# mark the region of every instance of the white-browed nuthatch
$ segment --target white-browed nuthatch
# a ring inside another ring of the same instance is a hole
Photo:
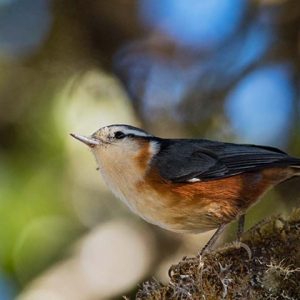
[[[239,219],[239,237],[243,229],[245,212],[252,205],[271,187],[287,179],[300,174],[300,159],[292,157],[280,150],[272,147],[219,142],[200,139],[166,139],[153,136],[143,130],[127,125],[112,125],[101,128],[89,137],[72,134],[73,137],[88,145],[94,154],[105,182],[115,195],[128,205],[131,210],[147,221],[169,230],[179,232],[198,233],[217,228],[216,232],[201,252],[210,249],[224,228],[226,224],[237,218]]]

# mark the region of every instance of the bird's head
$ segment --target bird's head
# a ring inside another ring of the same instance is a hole
[[[90,136],[83,136],[75,134],[71,134],[71,136],[82,142],[91,148],[94,153],[100,152],[98,153],[109,152],[113,159],[113,155],[123,154],[122,155],[125,160],[126,156],[130,155],[139,151],[141,147],[148,143],[151,143],[154,137],[145,131],[141,129],[128,125],[121,125],[117,124],[103,127],[95,132]]]

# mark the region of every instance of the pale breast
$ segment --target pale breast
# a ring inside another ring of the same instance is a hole
[[[149,176],[153,171],[148,169],[150,157],[151,159],[153,152],[158,150],[146,143],[143,144],[137,145],[136,149],[125,149],[121,147],[114,146],[104,147],[97,149],[93,149],[100,171],[107,185],[115,195],[131,209],[135,213],[148,222],[159,226],[166,229],[178,232],[200,232],[215,228],[218,224],[213,219],[208,212],[217,210],[211,203],[206,203],[205,198],[199,194],[198,198],[191,201],[189,196],[174,190],[168,183],[163,181],[158,175],[153,177]],[[157,185],[153,183],[157,181]]]
[[[140,153],[145,147],[141,147],[138,143],[129,143],[131,144],[126,144],[103,146],[93,149],[93,153],[96,159],[101,174],[105,182],[111,191],[135,213],[139,214],[138,203],[141,199],[140,195],[137,192],[136,187],[139,182],[143,181],[144,173],[145,170],[141,170],[143,162]],[[144,159],[147,164],[147,156]]]

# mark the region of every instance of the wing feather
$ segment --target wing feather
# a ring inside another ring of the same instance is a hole
[[[276,167],[292,165],[300,166],[300,159],[294,158],[282,151],[276,148],[266,146],[261,146],[241,144],[225,143],[203,140],[173,140],[162,140],[161,150],[152,161],[152,166],[158,169],[162,177],[167,180],[174,182],[194,182],[198,179],[202,181],[227,177],[239,174],[245,172],[249,172],[270,167]]]

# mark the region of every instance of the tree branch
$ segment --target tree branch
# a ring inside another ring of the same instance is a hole
[[[236,243],[230,244],[201,258],[199,256],[184,258],[176,265],[171,266],[169,272],[170,280],[168,284],[164,285],[155,280],[144,282],[136,295],[136,299],[234,299],[300,299],[300,209],[295,209],[286,220],[280,216],[273,217],[258,224],[243,235],[242,240],[242,246],[238,247]],[[249,248],[252,252],[249,258]]]

